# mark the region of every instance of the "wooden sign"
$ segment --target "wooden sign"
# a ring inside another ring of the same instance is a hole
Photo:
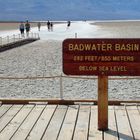
[[[101,130],[108,130],[108,76],[139,76],[140,74],[140,39],[68,39],[63,41],[63,72],[68,75],[98,75],[98,129]]]
[[[140,39],[65,39],[63,43],[63,72],[68,75],[96,75],[115,76],[139,76],[140,74]]]

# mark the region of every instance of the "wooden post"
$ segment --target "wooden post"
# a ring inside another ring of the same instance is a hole
[[[19,38],[20,41],[20,34],[18,34]]]
[[[60,97],[62,101],[63,99],[63,86],[62,75],[60,77]]]
[[[108,130],[108,76],[98,76],[98,130]]]
[[[34,36],[33,32],[32,34],[31,32],[31,38],[35,37]]]
[[[9,36],[7,36],[7,43],[9,43]]]
[[[0,45],[2,45],[2,37],[0,37]]]
[[[13,36],[13,40],[15,43],[15,33]]]
[[[39,34],[37,34],[38,38],[39,40]]]
[[[77,33],[75,33],[75,38],[77,38]]]

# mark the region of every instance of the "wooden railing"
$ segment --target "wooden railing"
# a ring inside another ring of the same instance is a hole
[[[15,42],[29,38],[33,38],[38,39],[40,38],[38,33],[29,33],[28,37],[27,35],[22,36],[21,34],[14,34],[10,36],[2,37],[0,37],[0,46],[4,46],[3,45]]]
[[[9,76],[11,77],[2,76],[1,75],[0,80],[32,80],[45,79],[43,80],[48,79],[53,79],[58,78],[59,80],[59,82],[60,86],[59,84],[60,90],[59,88],[60,92],[59,97],[62,101],[64,98],[63,99],[64,95],[63,89],[65,88],[63,87],[64,83],[63,78],[75,79],[88,80],[97,80],[99,79],[95,76],[91,77],[81,76],[66,76],[61,75],[59,76],[41,76],[43,77],[39,76],[35,76],[31,77],[32,76],[26,77],[13,77]],[[138,77],[109,77],[108,80],[132,80],[139,79],[140,81],[140,76],[136,76]]]

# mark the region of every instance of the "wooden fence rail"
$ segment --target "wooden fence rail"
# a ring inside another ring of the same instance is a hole
[[[3,45],[11,43],[22,40],[29,38],[32,38],[39,39],[39,34],[37,33],[29,33],[28,37],[27,35],[22,36],[21,34],[14,34],[10,36],[2,37],[0,37],[0,47]]]
[[[0,80],[32,80],[45,79],[43,80],[49,79],[53,79],[58,78],[59,80],[60,93],[59,96],[61,100],[65,99],[62,97],[64,96],[63,93],[63,87],[64,89],[63,84],[63,80],[64,78],[73,79],[88,80],[98,80],[98,78],[96,77],[91,77],[75,76],[65,76],[61,75],[59,76],[46,76],[40,77],[42,76],[28,77],[10,77],[6,76],[8,77],[4,76],[2,77],[1,75]],[[109,77],[108,80],[131,80],[140,79],[140,76],[136,76],[138,77]],[[116,104],[118,103],[117,101]]]

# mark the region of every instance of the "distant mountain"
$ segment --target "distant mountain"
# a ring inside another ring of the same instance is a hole
[[[88,20],[92,20],[97,19],[95,20],[114,19],[140,19],[140,4],[139,0],[87,0],[0,0],[0,20],[27,20],[25,19],[34,20]]]

